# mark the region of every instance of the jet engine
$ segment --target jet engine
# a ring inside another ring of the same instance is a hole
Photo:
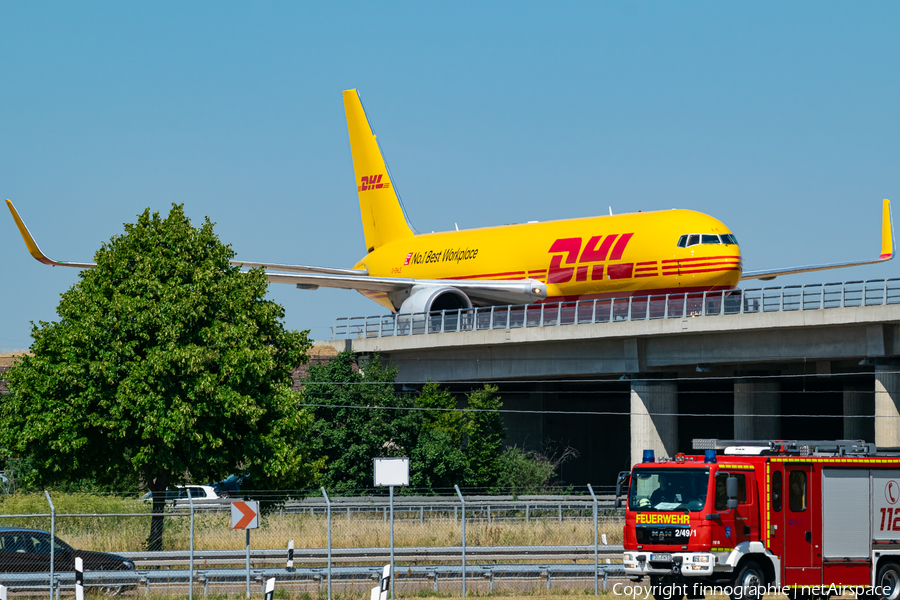
[[[409,296],[402,303],[398,312],[403,314],[428,312],[446,310],[469,309],[473,308],[473,304],[470,298],[462,291],[456,288],[448,286],[414,286],[410,291]]]

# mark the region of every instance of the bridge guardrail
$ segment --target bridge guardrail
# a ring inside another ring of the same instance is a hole
[[[454,332],[532,327],[551,327],[569,325],[776,312],[819,310],[835,308],[900,304],[900,278],[815,284],[627,297],[540,304],[483,307],[416,313],[403,313],[362,317],[340,317],[335,320],[335,339],[353,339],[433,334]]]

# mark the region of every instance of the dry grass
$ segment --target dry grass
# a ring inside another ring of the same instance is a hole
[[[135,551],[143,548],[150,526],[149,505],[141,500],[72,494],[53,496],[57,514],[92,514],[86,517],[58,517],[55,530],[60,538],[78,549],[104,551]],[[467,545],[475,546],[553,545],[593,544],[593,519],[546,519],[494,519],[492,523],[469,520],[466,526]],[[293,513],[280,514],[274,513],[261,517],[261,527],[251,533],[252,548],[286,548],[289,540],[294,540],[296,548],[325,548],[327,525],[325,516]],[[426,516],[423,524],[417,519],[395,519],[394,531],[395,547],[458,546],[461,542],[461,523],[453,518],[430,517]],[[336,548],[365,547],[388,547],[390,538],[389,524],[380,517],[346,516],[332,517],[332,545]],[[245,533],[230,528],[230,512],[200,512],[195,514],[195,550],[238,550],[244,548]],[[43,495],[13,495],[0,502],[0,514],[21,515],[50,512]],[[189,550],[189,518],[182,516],[165,517],[164,550]],[[599,533],[605,533],[609,544],[619,544],[622,540],[622,521],[618,519],[600,519]],[[50,530],[50,519],[46,517],[3,518],[0,526],[20,526]],[[148,517],[108,517],[102,513],[148,513]]]
[[[549,545],[593,544],[592,522],[588,520],[565,520],[561,523],[548,519],[537,521],[495,521],[491,524],[467,522],[467,545],[478,546]],[[87,519],[58,519],[57,534],[76,548],[87,550],[118,551],[133,550],[141,548],[149,530],[150,518],[93,518]],[[325,517],[318,515],[284,515],[264,518],[259,529],[251,532],[252,548],[286,548],[289,540],[293,540],[296,548],[324,548],[327,544],[327,526]],[[461,525],[457,520],[433,518],[421,524],[417,521],[395,521],[394,538],[396,547],[425,546],[458,546],[461,542]],[[355,517],[349,520],[345,518],[332,518],[332,544],[334,548],[388,547],[390,539],[389,524],[381,520]],[[239,550],[244,548],[245,533],[230,529],[230,515],[226,513],[200,513],[195,518],[195,550]],[[164,542],[166,550],[185,550],[189,548],[189,518],[171,517],[166,520]],[[602,522],[601,533],[606,533],[609,544],[621,543],[621,523]]]

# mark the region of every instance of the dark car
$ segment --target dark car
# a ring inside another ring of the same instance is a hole
[[[0,572],[48,572],[50,567],[50,533],[41,530],[9,527],[1,527],[0,532]],[[134,565],[132,561],[124,557],[109,553],[77,550],[55,537],[54,571],[74,571],[76,557],[82,558],[84,569],[109,571],[118,570],[134,570]]]
[[[240,491],[243,486],[247,490],[251,485],[249,477],[232,474],[222,481],[213,483],[212,486],[218,496],[222,498],[235,497],[240,497]]]

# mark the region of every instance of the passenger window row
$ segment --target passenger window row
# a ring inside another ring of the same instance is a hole
[[[680,237],[676,246],[683,248],[701,244],[705,245],[712,244],[739,245],[734,234],[725,234],[721,235],[709,234],[688,234]]]

